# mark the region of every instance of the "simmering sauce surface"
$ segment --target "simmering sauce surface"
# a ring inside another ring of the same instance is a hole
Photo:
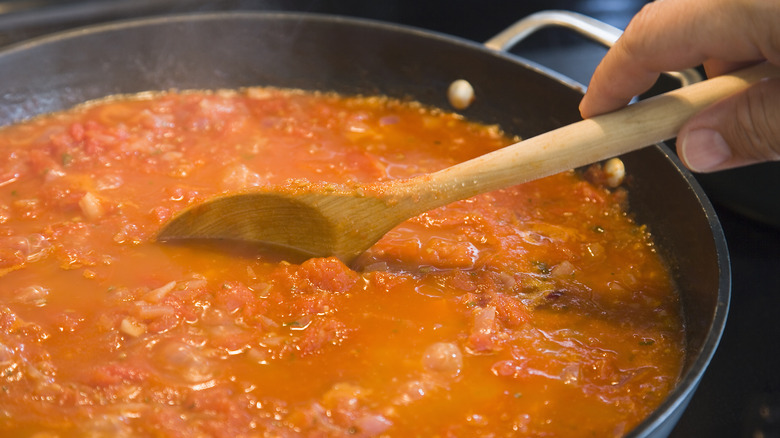
[[[498,128],[470,123],[455,115],[395,100],[256,88],[238,92],[185,92],[113,98],[0,130],[0,435],[30,437],[151,437],[380,436],[408,437],[533,436],[622,436],[649,414],[676,384],[684,357],[684,332],[677,293],[646,229],[630,219],[625,189],[607,187],[603,170],[597,165],[583,173],[569,172],[451,204],[403,223],[349,267],[329,257],[296,264],[237,245],[167,245],[153,241],[156,231],[177,211],[216,194],[299,179],[342,183],[397,179],[431,172],[512,143]]]

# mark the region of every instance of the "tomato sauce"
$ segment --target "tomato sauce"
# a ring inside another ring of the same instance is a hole
[[[175,213],[210,196],[299,179],[343,183],[398,179],[432,172],[514,142],[497,127],[480,125],[418,104],[377,97],[353,97],[253,87],[242,91],[178,92],[114,97],[0,130],[0,436],[57,437],[444,436],[624,436],[654,409],[677,383],[684,358],[684,331],[677,292],[646,228],[631,219],[624,187],[610,187],[599,164],[583,172],[571,171],[448,205],[410,220],[395,229],[349,267],[333,257],[295,263],[239,245],[158,243],[154,233]]]

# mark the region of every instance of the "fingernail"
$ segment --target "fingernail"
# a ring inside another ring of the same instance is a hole
[[[688,167],[692,170],[698,172],[705,172],[715,170],[723,163],[730,159],[732,156],[731,150],[726,142],[718,132],[710,129],[696,129],[687,133],[682,142],[681,157]]]

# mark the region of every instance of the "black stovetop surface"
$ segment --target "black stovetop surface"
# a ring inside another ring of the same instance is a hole
[[[690,404],[673,433],[672,437],[780,437],[780,320],[780,228],[756,221],[727,207],[732,200],[719,198],[720,193],[708,192],[715,206],[727,239],[732,265],[732,301],[726,330],[719,347]],[[623,28],[645,2],[638,0],[532,0],[510,1],[446,0],[379,0],[375,1],[355,0],[230,0],[216,1],[194,0],[0,0],[0,46],[59,30],[118,19],[169,13],[224,10],[287,10],[328,13],[369,18],[415,26],[481,42],[485,41],[517,20],[536,11],[550,9],[574,10]],[[605,50],[582,40],[567,31],[543,30],[516,47],[513,52],[586,83]],[[767,187],[755,187],[760,191]]]

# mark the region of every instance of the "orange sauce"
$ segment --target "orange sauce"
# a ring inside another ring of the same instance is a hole
[[[573,171],[451,204],[403,223],[349,267],[334,259],[314,259],[298,264],[236,246],[166,245],[153,241],[157,229],[176,212],[211,195],[297,179],[332,182],[391,180],[431,172],[512,143],[497,127],[480,125],[434,109],[379,97],[352,97],[258,88],[237,92],[187,92],[112,98],[2,129],[0,139],[0,436],[95,436],[396,436],[622,436],[651,412],[677,383],[685,352],[679,297],[646,229],[626,213],[627,191],[606,187],[599,165],[582,174]]]

